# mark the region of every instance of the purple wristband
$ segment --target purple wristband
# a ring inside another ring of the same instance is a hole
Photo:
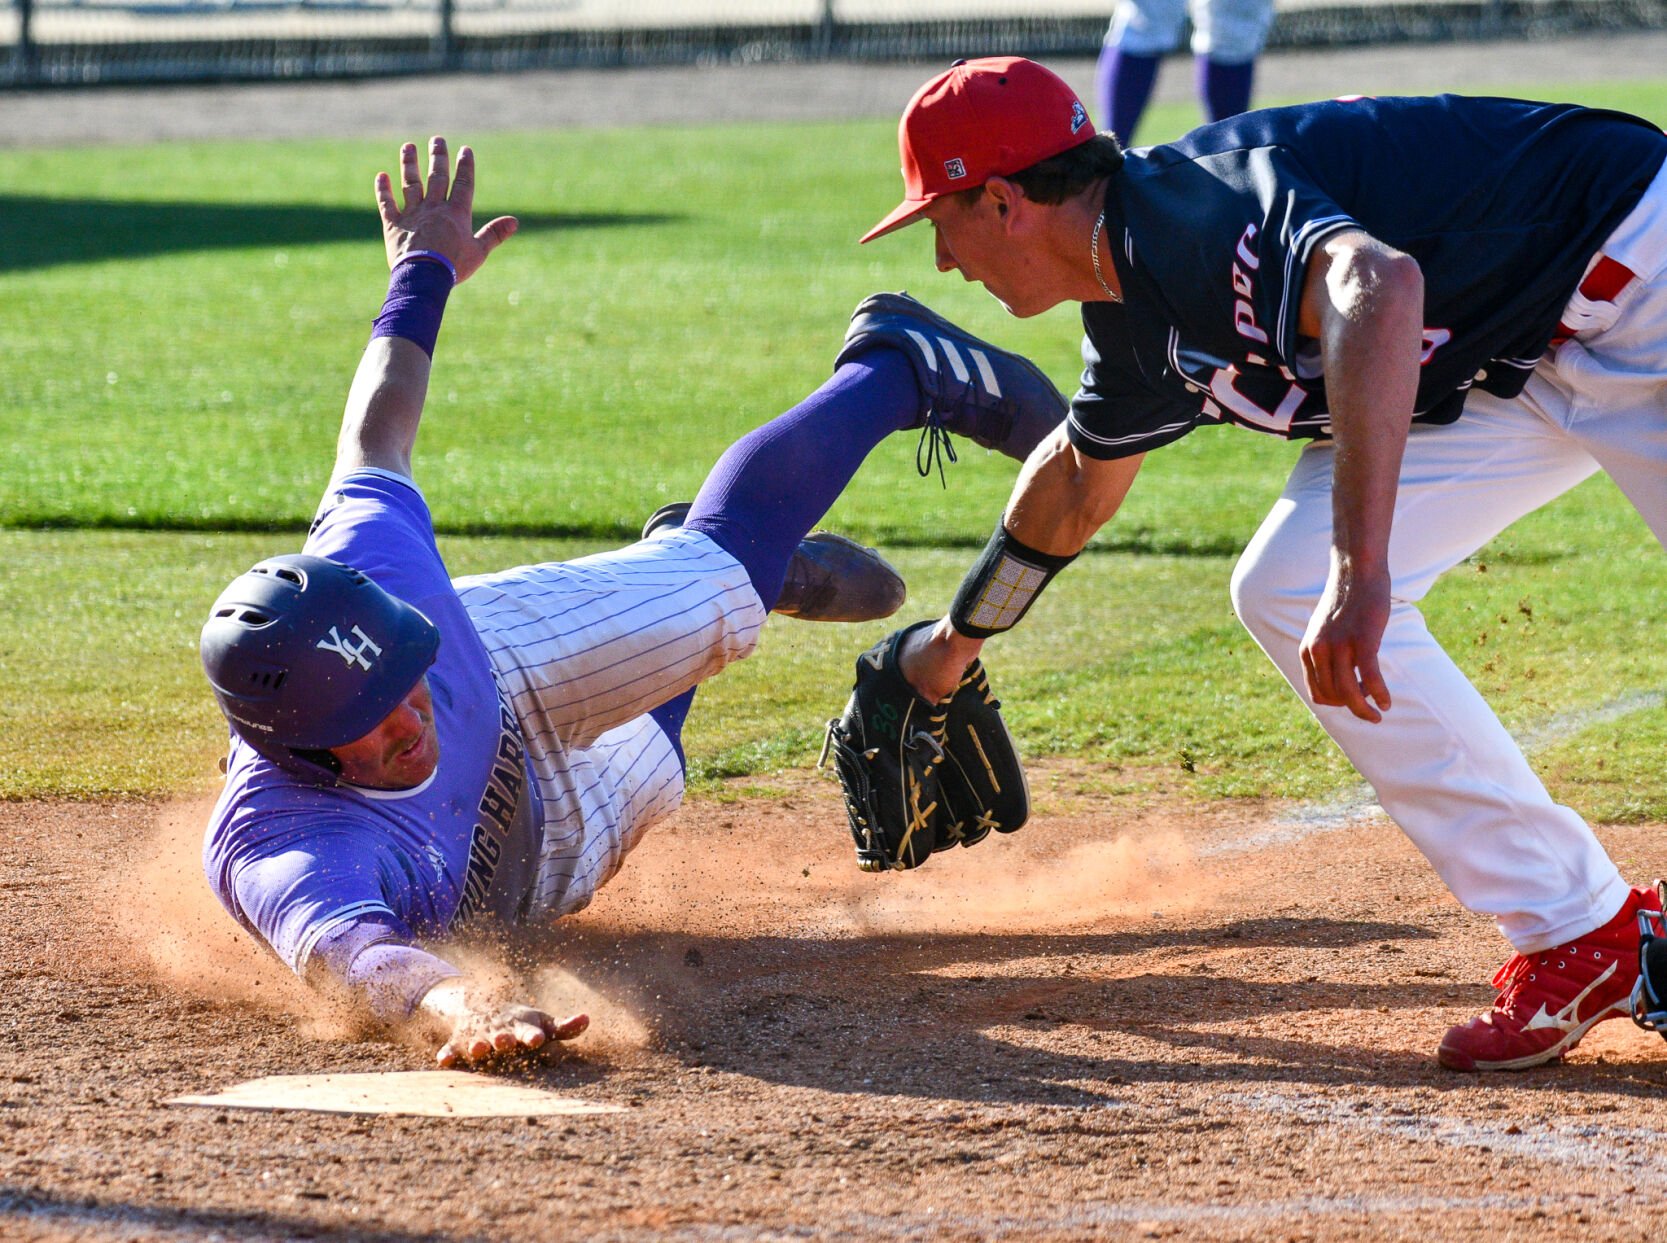
[[[400,337],[411,341],[432,358],[445,306],[454,282],[454,270],[442,256],[419,252],[402,260],[392,271],[387,295],[381,311],[375,320],[371,337]]]

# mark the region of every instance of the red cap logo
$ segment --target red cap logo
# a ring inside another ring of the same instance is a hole
[[[1037,63],[1019,57],[993,57],[959,62],[921,88],[906,107],[898,129],[905,199],[861,239],[862,243],[914,222],[925,207],[940,196],[983,185],[989,178],[1013,174],[1089,140],[1096,132],[1075,92],[1061,78]]]

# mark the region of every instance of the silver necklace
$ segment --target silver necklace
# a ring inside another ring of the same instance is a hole
[[[1111,301],[1119,303],[1123,300],[1118,293],[1113,291],[1103,276],[1098,250],[1100,236],[1105,224],[1105,214],[1103,210],[1099,215],[1091,235],[1090,251],[1094,274],[1106,295]]]

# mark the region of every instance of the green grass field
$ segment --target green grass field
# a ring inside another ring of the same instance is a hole
[[[318,141],[0,153],[0,346],[8,360],[0,424],[0,798],[165,793],[207,787],[224,731],[200,680],[194,649],[202,612],[224,581],[266,552],[294,548],[327,474],[342,398],[385,280],[368,186],[394,153],[388,143]],[[452,136],[480,152],[480,213],[516,212],[525,230],[452,300],[417,463],[455,573],[573,555],[627,539],[654,505],[689,494],[728,441],[794,401],[825,377],[851,307],[873,289],[908,287],[971,328],[1032,356],[1069,392],[1079,366],[1074,312],[1014,322],[977,288],[933,272],[922,232],[859,249],[854,238],[896,198],[891,122]],[[1150,460],[1126,509],[1018,632],[992,647],[989,659],[1026,754],[1088,757],[1108,787],[1240,796],[1325,797],[1354,777],[1232,618],[1225,593],[1232,558],[1277,492],[1294,450],[1258,435],[1202,431]],[[1661,686],[1667,665],[1657,631],[1667,598],[1667,559],[1612,487],[1600,479],[1526,521],[1436,589],[1430,621],[1515,728]],[[780,623],[759,655],[702,690],[688,739],[699,781],[811,762],[822,722],[842,704],[854,654],[885,629]],[[915,476],[913,437],[898,437],[874,455],[829,522],[885,546],[911,578],[911,613],[940,611],[1011,487],[1014,464],[969,447],[944,488]],[[1568,736],[1539,756],[1556,790],[1593,817],[1667,817],[1655,776],[1667,710],[1653,709]],[[1667,83],[1525,89],[1667,117]],[[1155,112],[1150,129],[1178,131],[1187,113]]]

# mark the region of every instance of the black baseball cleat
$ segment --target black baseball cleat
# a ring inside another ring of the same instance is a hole
[[[951,431],[1020,461],[1065,418],[1069,405],[1043,372],[1025,358],[989,344],[951,323],[905,293],[881,293],[868,296],[856,308],[834,368],[877,348],[900,349],[911,362],[927,408],[922,444],[921,474],[928,474],[940,432]]]
[[[900,574],[875,550],[832,532],[818,531],[804,537],[790,561],[784,585],[772,611],[807,621],[830,622],[862,622],[888,617],[900,608],[906,599],[906,585]],[[649,516],[641,535],[645,540],[664,528],[680,526],[692,506],[686,501],[664,505]]]

